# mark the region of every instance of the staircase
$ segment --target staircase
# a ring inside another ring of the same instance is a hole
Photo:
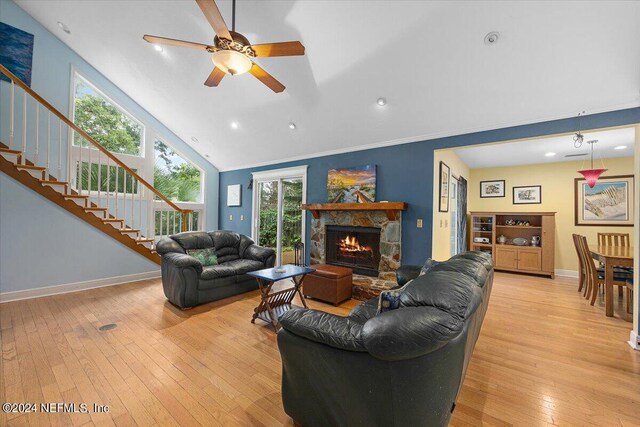
[[[0,72],[10,79],[9,83],[2,82],[2,90],[9,89],[10,106],[2,105],[2,111],[9,111],[8,145],[0,142],[0,170],[7,175],[133,250],[156,263],[160,264],[160,258],[154,249],[156,241],[163,236],[181,231],[189,231],[194,228],[193,210],[179,208],[112,153],[108,151],[9,71],[6,67],[0,65]],[[74,134],[79,135],[82,141],[77,145],[73,144]],[[16,124],[21,126],[21,134],[16,138]]]

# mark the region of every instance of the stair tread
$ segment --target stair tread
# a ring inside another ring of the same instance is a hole
[[[84,207],[85,210],[102,211],[107,211],[107,208],[97,207]]]
[[[45,180],[39,180],[41,184],[49,184],[64,185],[68,185],[68,182],[64,181]]]
[[[134,229],[126,228],[122,228],[124,229],[120,229],[117,231],[124,232],[138,232],[141,230],[139,229]]]
[[[138,242],[151,242],[155,240],[156,239],[148,238],[139,238],[135,240]]]
[[[78,198],[87,199],[90,197],[85,195],[71,194],[66,194],[62,196],[66,198]]]
[[[16,150],[7,148],[4,148],[0,147],[0,152],[8,153],[13,154],[20,154],[21,156],[22,152],[20,150]]]
[[[122,219],[111,218],[107,218],[102,220],[104,221],[102,222],[124,222],[124,220]]]
[[[34,165],[18,164],[14,165],[18,168],[26,169],[41,170],[43,171],[47,168]]]

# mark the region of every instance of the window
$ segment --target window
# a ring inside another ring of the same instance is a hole
[[[202,203],[202,174],[200,170],[180,156],[163,141],[156,139],[154,143],[154,186],[166,197],[174,202],[187,202]]]
[[[144,136],[144,126],[134,119],[79,74],[74,73],[74,120],[75,124],[108,150],[115,153],[139,156],[144,156],[143,142]],[[88,147],[89,143],[76,133],[74,139],[74,146]]]

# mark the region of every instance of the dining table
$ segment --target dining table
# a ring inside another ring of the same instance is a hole
[[[614,280],[614,267],[633,267],[634,263],[634,248],[631,246],[618,246],[596,245],[589,245],[591,256],[602,264],[604,268],[605,300],[605,313],[607,317],[613,317],[614,313],[613,302],[613,286],[618,285],[625,286],[625,281]]]

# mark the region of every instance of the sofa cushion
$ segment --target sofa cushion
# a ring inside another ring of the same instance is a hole
[[[460,272],[472,278],[478,286],[483,287],[486,282],[487,277],[489,273],[482,262],[477,261],[470,259],[453,259],[451,260],[434,265],[430,270],[432,272],[443,271]]]
[[[198,283],[198,290],[207,290],[215,288],[223,287],[228,286],[235,286],[237,282],[236,276],[231,276],[214,278],[208,279],[203,279],[202,275]]]
[[[373,298],[357,306],[353,309],[348,316],[352,320],[358,323],[364,324],[368,320],[376,315],[377,315],[378,305],[378,298]]]
[[[259,270],[264,268],[264,264],[258,261],[246,259],[239,259],[225,262],[224,266],[226,267],[233,268],[234,274],[239,275],[244,274],[248,272]]]
[[[473,288],[477,288],[476,281],[463,273],[452,271],[432,271],[427,274],[414,279],[411,283],[406,286],[400,297],[401,307],[409,307],[430,306],[451,314],[462,319],[468,311],[468,307],[472,301]]]
[[[216,279],[224,277],[235,276],[236,271],[233,267],[226,264],[220,264],[204,267],[200,278],[204,280]]]
[[[203,249],[191,249],[187,250],[187,254],[195,258],[204,266],[210,266],[218,264],[217,259],[214,248],[207,248]]]
[[[170,238],[177,242],[182,248],[186,250],[193,249],[199,249],[210,248],[214,246],[211,238],[208,233],[204,232],[184,232],[174,235],[170,236]]]

